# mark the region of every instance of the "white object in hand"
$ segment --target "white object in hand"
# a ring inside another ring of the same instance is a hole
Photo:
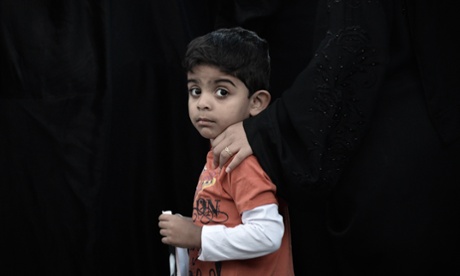
[[[176,266],[175,261],[176,263],[175,253],[175,249],[173,246],[169,246],[169,256],[170,274],[172,276],[176,276]],[[166,211],[162,211],[163,214],[172,214],[172,211],[168,210]]]

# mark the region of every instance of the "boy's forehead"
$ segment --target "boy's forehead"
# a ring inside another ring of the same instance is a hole
[[[205,70],[203,69],[215,70],[223,73],[219,67],[213,64],[201,63],[192,67],[188,72],[189,73],[195,73],[196,71]]]
[[[224,72],[218,67],[214,65],[206,64],[199,64],[201,65],[194,66],[191,70],[187,72],[187,77],[198,77],[196,76],[205,77],[222,77],[235,78],[235,77],[229,74]]]

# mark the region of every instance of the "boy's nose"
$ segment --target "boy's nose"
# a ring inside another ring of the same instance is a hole
[[[197,103],[197,108],[200,110],[206,109],[210,109],[211,107],[211,100],[209,96],[202,94],[198,100]]]

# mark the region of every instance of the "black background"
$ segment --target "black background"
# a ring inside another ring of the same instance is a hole
[[[204,1],[125,1],[25,1],[7,0],[0,3],[0,56],[1,60],[0,89],[0,227],[1,275],[167,275],[169,270],[167,247],[160,242],[157,219],[162,210],[168,209],[185,214],[190,212],[196,182],[210,144],[199,135],[189,122],[185,78],[180,62],[188,40],[212,29],[210,5]]]

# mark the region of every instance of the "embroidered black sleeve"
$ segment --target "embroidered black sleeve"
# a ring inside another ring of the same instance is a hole
[[[317,152],[322,165],[318,169],[318,180],[314,185],[316,189],[320,184],[324,184],[328,187],[333,186],[350,156],[354,152],[362,137],[370,120],[370,114],[365,107],[369,102],[362,99],[364,97],[374,97],[371,92],[377,84],[377,72],[373,69],[379,64],[375,48],[373,48],[365,31],[359,26],[351,26],[340,30],[336,33],[328,33],[324,48],[321,48],[315,56],[314,63],[316,70],[314,74],[315,88],[315,95],[308,111],[319,114],[322,118],[318,119],[324,122],[321,128],[315,130]],[[297,172],[292,173],[300,178],[298,182],[305,182],[305,178],[312,178]]]
[[[283,193],[295,194],[306,191],[317,192],[327,192],[335,185],[344,168],[359,145],[369,125],[384,73],[386,59],[385,42],[385,27],[383,19],[383,13],[377,1],[343,1],[337,0],[327,2],[327,11],[330,17],[327,30],[313,58],[291,87],[265,112],[243,123],[250,143],[261,164]]]

